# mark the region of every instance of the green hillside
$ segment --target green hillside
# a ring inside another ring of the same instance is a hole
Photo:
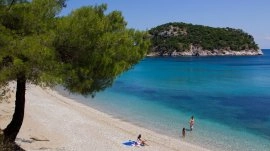
[[[247,50],[258,50],[259,48],[255,42],[253,36],[252,36],[240,29],[226,28],[215,28],[207,26],[189,24],[185,23],[168,23],[156,27],[149,30],[151,36],[152,44],[152,48],[149,52],[156,52],[165,51],[168,53],[175,51],[178,52],[182,52],[190,50],[192,45],[194,47],[209,51],[220,50],[240,51]]]

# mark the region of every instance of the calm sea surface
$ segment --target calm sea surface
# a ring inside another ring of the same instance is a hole
[[[217,150],[270,151],[270,50],[263,50],[264,55],[260,56],[239,56],[217,57],[162,57],[146,58],[143,60],[132,69],[119,76],[111,88],[106,89],[104,92],[98,93],[94,99],[90,98],[86,100],[86,103],[102,111],[121,119],[166,135],[177,138],[181,141],[191,142],[213,150]],[[189,128],[188,122],[191,115],[195,115],[195,124],[194,131],[188,132],[184,141],[180,136],[183,127]]]

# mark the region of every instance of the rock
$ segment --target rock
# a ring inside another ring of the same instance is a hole
[[[181,51],[179,52],[175,50],[170,53],[170,51],[164,51],[166,50],[154,52],[149,53],[147,56],[246,56],[259,55],[263,55],[263,52],[260,50],[253,50],[255,49],[247,50],[235,51],[228,49],[223,49],[217,50],[219,49],[209,50],[204,50],[200,47],[198,47],[190,46],[190,50],[185,51]]]

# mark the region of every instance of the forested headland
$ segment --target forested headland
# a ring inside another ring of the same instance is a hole
[[[218,55],[258,55],[262,54],[252,35],[249,34],[240,29],[228,28],[230,27],[222,28],[217,28],[206,26],[200,25],[196,25],[184,23],[179,23],[176,22],[172,23],[167,23],[153,28],[148,31],[151,36],[152,45],[148,54],[156,56],[159,55],[191,55],[195,56]]]

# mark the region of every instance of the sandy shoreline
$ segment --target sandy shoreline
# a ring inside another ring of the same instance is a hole
[[[171,138],[131,124],[112,117],[106,114],[61,95],[54,91],[46,89],[46,90],[40,88],[32,85],[27,86],[25,118],[21,129],[16,140],[17,144],[26,150],[39,150],[74,151],[84,151],[88,150],[109,151],[143,150],[148,151],[193,151],[208,150],[198,146],[188,143],[179,138],[180,139]],[[9,103],[2,103],[0,107],[0,128],[3,129],[9,121],[11,119],[14,108],[13,102]],[[122,143],[132,140],[136,140],[136,138],[139,133],[146,139],[149,146],[139,147],[125,145]]]

